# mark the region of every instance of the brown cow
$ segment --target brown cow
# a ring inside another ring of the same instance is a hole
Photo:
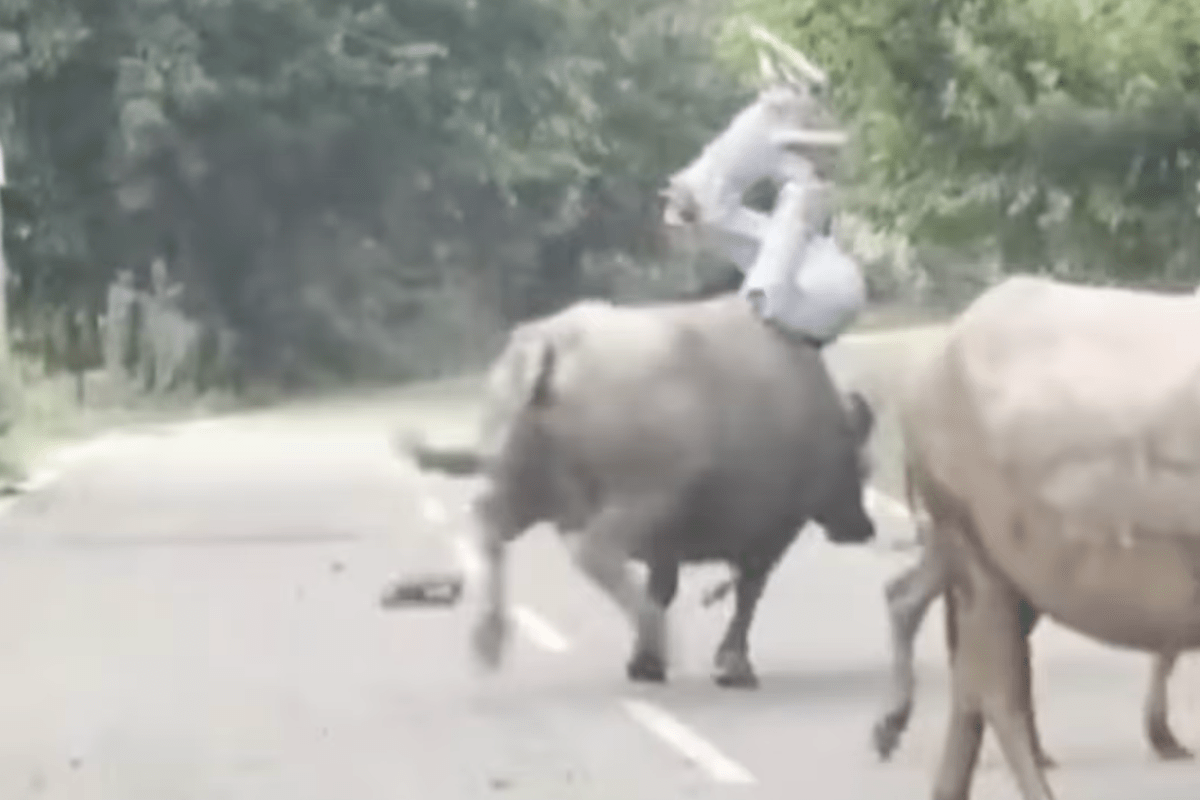
[[[871,427],[870,411],[860,397],[844,408],[818,349],[791,340],[759,321],[742,298],[726,296],[705,301],[624,307],[602,302],[579,302],[552,316],[518,326],[489,374],[477,463],[485,475],[485,487],[475,506],[485,560],[484,608],[475,632],[475,653],[486,665],[498,666],[506,636],[506,545],[538,522],[553,523],[570,543],[577,565],[611,597],[636,630],[636,644],[626,672],[632,680],[665,680],[665,607],[673,596],[680,564],[723,560],[738,569],[736,611],[717,653],[717,681],[725,685],[754,685],[754,674],[746,651],[750,623],[769,574],[805,522],[815,519],[836,542],[866,542],[874,536],[874,525],[864,509],[860,455]],[[651,565],[649,592],[627,570],[630,559]]]
[[[1194,343],[1200,331],[1200,309],[1192,296],[1066,285],[1045,279],[1018,276],[986,291],[952,324],[945,342],[915,375],[903,401],[901,417],[914,494],[930,515],[929,542],[946,570],[947,631],[953,682],[952,711],[933,797],[939,800],[967,799],[986,725],[992,729],[1025,800],[1051,800],[1053,795],[1041,766],[1031,690],[1029,633],[1040,614],[1101,642],[1157,653],[1181,652],[1200,647],[1200,357]]]
[[[911,716],[915,695],[914,650],[915,638],[932,603],[945,592],[946,572],[935,548],[927,547],[925,525],[919,520],[916,524],[920,553],[917,562],[886,583],[885,590],[892,644],[892,669],[887,702],[872,730],[873,745],[881,759],[887,760],[897,747]],[[1168,701],[1168,683],[1178,657],[1178,653],[1168,652],[1154,657],[1143,708],[1143,731],[1155,754],[1164,761],[1192,759],[1192,752],[1179,743],[1169,724]],[[1053,767],[1054,761],[1042,752],[1041,757],[1044,765]]]

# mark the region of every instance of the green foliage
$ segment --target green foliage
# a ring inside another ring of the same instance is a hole
[[[187,287],[186,309],[209,324],[237,331],[244,369],[287,384],[360,377],[401,377],[437,367],[440,355],[415,352],[436,347],[429,331],[439,331],[455,354],[486,335],[446,329],[451,319],[501,328],[513,319],[544,311],[606,283],[584,273],[585,254],[618,250],[643,255],[654,251],[655,191],[667,173],[691,157],[745,95],[714,58],[710,45],[719,2],[624,0],[600,5],[574,0],[69,0],[0,0],[0,136],[5,143],[10,183],[5,195],[6,245],[13,268],[13,319],[32,326],[44,307],[99,304],[115,270],[134,267],[143,282],[148,264],[160,252]]]
[[[957,246],[988,240],[1008,269],[1048,269],[1081,276],[1195,281],[1200,272],[1197,181],[1200,173],[1200,5],[1167,0],[785,0],[735,0],[737,11],[751,13],[830,71],[834,98],[857,135],[851,166],[854,204],[877,219],[922,241]],[[747,38],[733,25],[723,40],[727,54],[745,67],[753,64]]]
[[[714,40],[742,70],[756,67],[753,49],[724,0],[42,0],[0,0],[0,126],[9,180],[3,197],[14,341],[35,348],[68,307],[98,311],[114,271],[133,267],[144,283],[151,258],[162,253],[186,288],[185,308],[209,330],[235,332],[240,372],[282,385],[428,374],[483,355],[506,325],[584,294],[661,297],[698,280],[693,266],[665,256],[658,242],[656,189],[725,124],[750,93],[713,54]],[[1200,274],[1200,5],[1163,0],[729,0],[810,54],[832,73],[832,99],[856,134],[843,181],[851,208],[912,239],[945,282],[975,286],[951,275],[968,252],[982,263],[1128,281],[1195,282]]]

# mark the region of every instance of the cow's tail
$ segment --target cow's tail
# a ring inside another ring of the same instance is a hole
[[[910,515],[915,519],[917,512],[915,478],[915,466],[911,457],[906,455],[904,459],[904,489],[905,501]]]
[[[904,460],[904,489],[905,501],[916,534],[916,538],[919,545],[924,545],[928,538],[928,530],[929,520],[924,508],[918,486],[922,479],[915,461],[911,455],[906,454]]]
[[[411,459],[421,471],[441,473],[457,477],[473,476],[482,473],[484,458],[477,444],[458,447],[439,447],[428,444],[420,433],[405,429],[396,432],[392,438],[393,449],[402,458]],[[547,338],[540,338],[537,343],[537,352],[527,354],[537,359],[533,369],[523,375],[519,373],[513,378],[519,385],[517,391],[521,393],[519,403],[529,407],[544,407],[552,403],[554,394],[553,385],[558,360],[555,344]],[[523,360],[518,364],[528,363]]]
[[[525,526],[519,521],[525,516],[509,506],[515,500],[511,492],[493,487],[476,500],[475,513],[480,523],[479,528],[482,568],[481,572],[482,608],[474,629],[473,642],[476,657],[483,666],[493,669],[499,666],[506,650],[508,638],[508,544],[520,534]],[[554,343],[545,337],[540,337],[528,348],[522,344],[493,376],[499,384],[504,384],[508,398],[515,399],[516,409],[543,407],[553,402],[555,370],[558,358]]]
[[[712,586],[703,593],[701,599],[701,605],[706,608],[711,606],[725,598],[729,593],[735,589],[740,578],[740,571],[735,565],[731,570],[730,576]]]
[[[547,339],[542,339],[539,344],[540,348],[536,370],[532,376],[528,392],[526,397],[528,405],[535,407],[545,407],[552,403],[554,395],[553,386],[558,360],[558,356],[554,341]]]

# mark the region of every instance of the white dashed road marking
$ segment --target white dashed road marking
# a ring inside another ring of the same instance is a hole
[[[723,754],[713,745],[660,707],[646,701],[629,698],[624,698],[622,704],[629,715],[639,724],[682,755],[686,759],[704,772],[713,780],[720,783],[749,785],[756,782],[754,776],[744,767]]]
[[[452,542],[456,557],[469,582],[474,582],[482,576],[485,568],[482,558],[475,546],[463,535],[453,537]]]
[[[541,648],[550,652],[561,653],[569,649],[569,644],[565,637],[546,620],[531,608],[523,605],[517,605],[512,610],[512,615],[518,625],[528,638]]]
[[[422,514],[428,522],[438,525],[446,524],[450,519],[444,504],[435,498],[431,497],[425,497],[422,502]]]
[[[29,477],[17,484],[17,488],[23,492],[30,492],[39,490],[44,488],[58,479],[59,474],[56,470],[48,469],[40,469],[34,471]]]
[[[752,786],[757,781],[749,770],[724,754],[714,745],[662,708],[647,701],[631,698],[622,698],[621,703],[629,717],[717,783]],[[561,654],[570,648],[569,641],[552,624],[527,605],[516,605],[510,612],[517,625],[528,639],[543,650]],[[478,580],[487,569],[482,556],[472,541],[464,535],[458,534],[451,537],[451,543],[460,566],[470,582]],[[866,502],[872,511],[907,520],[911,519],[907,506],[896,499],[872,487],[866,487]],[[450,521],[450,515],[445,504],[430,495],[421,500],[421,512],[426,521],[441,526]]]
[[[869,485],[865,490],[867,504],[873,506],[884,513],[903,519],[907,519],[911,516],[907,505],[896,498]]]
[[[41,467],[34,469],[30,475],[13,487],[20,493],[15,496],[4,498],[0,503],[0,515],[9,512],[22,495],[39,491],[59,480],[67,469],[83,461],[101,451],[104,446],[120,440],[122,434],[115,432],[109,432],[84,441],[64,446],[48,455]]]
[[[878,543],[883,550],[901,551],[913,549],[919,545],[912,516],[907,505],[894,497],[871,486],[867,486],[864,491],[864,499],[868,512],[874,515],[885,515],[905,523],[906,527],[903,532],[896,532],[895,526],[887,526],[886,530],[891,532],[885,539],[879,539]],[[877,525],[877,537],[879,533]]]
[[[510,610],[510,614],[524,635],[539,648],[554,653],[566,652],[570,647],[568,639],[545,618],[529,606],[518,605]],[[457,560],[469,584],[478,581],[486,571],[486,564],[478,549],[466,535],[452,534],[450,541]],[[449,522],[450,516],[445,505],[435,497],[427,496],[421,500],[421,512],[426,521],[439,526]]]

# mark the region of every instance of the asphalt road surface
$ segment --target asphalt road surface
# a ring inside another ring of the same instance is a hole
[[[880,547],[834,548],[811,530],[790,553],[765,595],[752,644],[763,687],[756,692],[717,690],[707,671],[730,605],[701,609],[699,595],[720,572],[689,573],[673,611],[674,668],[667,686],[638,687],[623,679],[630,637],[615,609],[575,572],[549,532],[533,530],[514,552],[517,631],[511,659],[499,675],[480,675],[467,657],[467,633],[475,598],[470,592],[457,607],[384,611],[377,601],[392,579],[428,571],[455,571],[472,559],[460,545],[472,483],[419,476],[391,454],[386,439],[400,407],[375,401],[257,414],[112,436],[39,473],[35,491],[4,508],[0,533],[0,797],[64,800],[466,800],[476,798],[626,800],[727,797],[849,800],[927,798],[945,724],[947,689],[940,603],[920,636],[920,696],[910,732],[892,763],[878,764],[868,746],[870,725],[882,699],[887,662],[882,583],[914,556]],[[1140,705],[1149,657],[1107,649],[1047,624],[1035,634],[1036,689],[1046,745],[1063,765],[1051,777],[1062,800],[1195,800],[1200,766],[1155,764],[1140,731]],[[1185,741],[1200,747],[1197,671],[1191,660],[1182,663],[1171,689],[1175,724]],[[1017,797],[989,739],[975,798]],[[905,536],[906,521],[881,505],[878,517],[884,541]]]

